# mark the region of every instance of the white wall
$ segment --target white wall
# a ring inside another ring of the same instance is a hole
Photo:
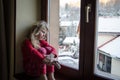
[[[50,44],[55,47],[56,50],[58,50],[58,40],[59,34],[58,36],[59,32],[59,0],[50,0],[50,4],[49,11],[50,12],[48,17],[49,19],[49,21],[50,25],[49,23],[50,31],[50,36],[49,34],[50,38]]]
[[[120,59],[116,59],[112,58],[112,63],[111,70],[111,74],[113,74],[119,76],[120,76]]]
[[[16,0],[16,49],[15,56],[16,54],[15,59],[16,59],[15,62],[15,71],[16,73],[21,72],[23,71],[22,64],[22,55],[20,45],[21,47],[21,42],[23,41],[25,37],[28,33],[28,32],[32,25],[33,24],[38,20],[40,20],[40,0]]]

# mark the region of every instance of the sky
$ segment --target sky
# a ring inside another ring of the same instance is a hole
[[[110,1],[112,0],[99,0],[100,2],[105,4]]]
[[[71,4],[72,2],[72,4],[75,3],[77,7],[79,4],[80,6],[80,1],[82,0],[60,0],[60,6],[63,6],[67,3]],[[99,0],[99,2],[106,4],[108,2],[113,1],[111,0]]]

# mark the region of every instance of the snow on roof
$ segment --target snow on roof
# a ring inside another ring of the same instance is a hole
[[[97,46],[98,48],[105,44],[106,42],[107,44],[109,40],[110,41],[114,39],[116,37],[112,35],[99,34],[98,37]]]
[[[98,21],[98,32],[117,32],[115,33],[120,32],[120,17],[111,17],[113,18],[107,17],[108,18],[104,17],[100,17]]]
[[[98,20],[98,32],[113,32],[118,33],[119,32],[120,34],[120,17],[99,17]],[[61,21],[60,24],[60,26],[71,26],[73,24],[75,26],[77,26],[79,23],[79,21]]]
[[[70,44],[74,42],[75,41],[77,43],[79,43],[79,38],[77,37],[66,37],[64,41],[63,40],[63,44]]]
[[[113,57],[115,57],[120,58],[120,37],[117,37],[117,38],[103,46],[104,47],[98,48],[101,50],[109,54]]]
[[[77,26],[79,23],[79,21],[61,21],[60,24],[60,26],[71,26],[73,24],[75,26]]]

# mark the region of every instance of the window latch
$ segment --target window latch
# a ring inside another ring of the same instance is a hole
[[[88,4],[85,9],[87,10],[85,10],[86,12],[86,23],[89,23],[89,19],[90,15],[89,13],[91,12],[91,4]]]

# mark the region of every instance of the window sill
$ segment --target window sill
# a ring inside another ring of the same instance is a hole
[[[55,73],[58,74],[62,74],[62,75],[71,79],[74,79],[75,80],[79,78],[79,70],[69,67],[66,66],[61,64],[61,69],[59,71],[57,68]]]

